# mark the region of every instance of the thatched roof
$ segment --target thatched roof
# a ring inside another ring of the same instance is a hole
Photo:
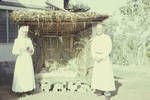
[[[107,18],[109,17],[105,15],[96,14],[95,12],[88,12],[78,13],[74,13],[67,11],[69,12],[61,11],[55,11],[51,10],[53,11],[39,10],[19,10],[17,11],[13,11],[13,13],[11,15],[14,21],[18,22],[29,21],[36,21],[43,22],[41,21],[56,22],[60,21],[63,22],[78,22],[78,21],[82,22],[89,21],[87,22],[94,21],[102,21]]]
[[[20,24],[35,25],[41,28],[42,28],[43,31],[48,31],[54,29],[53,32],[58,32],[58,29],[64,32],[68,31],[69,32],[77,30],[79,30],[79,28],[85,28],[83,27],[85,23],[86,23],[87,26],[92,23],[95,22],[101,22],[109,17],[106,15],[101,15],[94,12],[88,12],[78,13],[74,13],[67,11],[60,11],[48,10],[50,11],[42,10],[20,10],[18,11],[13,11],[11,14],[12,19],[17,23]]]

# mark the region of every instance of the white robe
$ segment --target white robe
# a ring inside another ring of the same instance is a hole
[[[110,53],[112,48],[112,44],[111,39],[108,35],[102,34],[102,35],[94,37],[92,41],[91,48],[92,54],[94,61],[94,65],[92,79],[91,87],[94,89],[96,89],[104,91],[111,91],[115,90],[115,86],[113,74],[112,66],[109,56]]]
[[[27,51],[27,47],[30,47],[34,52],[34,50],[31,39],[27,37],[28,38],[19,38],[15,39],[15,40],[12,52],[14,55],[18,55],[17,56],[14,72],[13,82],[12,87],[12,91],[17,92],[25,92],[30,91],[34,89],[35,89],[35,83],[34,72],[32,58],[31,59],[32,54]]]

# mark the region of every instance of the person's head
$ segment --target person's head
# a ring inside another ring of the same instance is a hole
[[[29,26],[21,26],[19,29],[18,33],[18,37],[27,37],[28,36]]]
[[[103,34],[103,27],[101,23],[98,23],[96,26],[97,31],[96,34],[99,35]]]

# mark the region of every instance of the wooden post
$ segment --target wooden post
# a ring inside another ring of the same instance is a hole
[[[9,13],[7,9],[6,12],[6,27],[7,39],[7,43],[9,43]]]

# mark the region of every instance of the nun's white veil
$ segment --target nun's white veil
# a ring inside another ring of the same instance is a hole
[[[23,38],[27,37],[27,36],[26,32],[27,33],[29,29],[29,26],[21,26],[18,31],[18,37],[16,38],[20,39],[18,38]]]

